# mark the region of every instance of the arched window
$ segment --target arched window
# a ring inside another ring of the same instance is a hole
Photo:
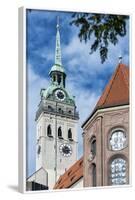
[[[127,163],[125,159],[118,157],[120,158],[116,158],[111,161],[110,166],[110,185],[122,185],[127,183],[126,171],[127,167]]]
[[[53,111],[53,110],[52,106],[48,105],[48,109],[49,111]]]
[[[122,130],[115,130],[117,131],[113,131],[109,140],[109,143],[111,150],[115,151],[120,150],[126,147],[127,140],[126,139],[126,135],[124,131]]]
[[[60,86],[61,82],[61,75],[58,75],[58,83]]]
[[[37,154],[39,155],[41,151],[41,145],[38,145]]]
[[[51,125],[48,125],[47,130],[47,135],[48,137],[52,137],[52,132]]]
[[[56,80],[56,76],[54,74],[53,79],[54,83]]]
[[[62,139],[62,131],[60,126],[58,129],[58,138]]]
[[[58,108],[58,112],[63,114],[65,112],[61,109],[63,108]]]
[[[96,154],[96,138],[97,137],[93,136],[90,141],[90,153],[91,151],[93,158]]]
[[[97,183],[96,182],[96,164],[93,163],[92,166],[92,186],[95,187],[96,187]]]
[[[63,78],[63,85],[65,89],[65,78]]]
[[[62,111],[62,109],[60,108],[58,108],[59,113],[63,112]]]
[[[68,139],[71,140],[72,140],[72,134],[71,127],[68,131]]]

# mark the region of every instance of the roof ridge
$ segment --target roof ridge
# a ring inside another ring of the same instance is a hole
[[[126,69],[127,67],[128,66],[124,65],[125,69],[121,71],[123,72],[122,73],[124,80],[125,83],[127,88],[129,87],[129,83],[127,79],[126,73],[128,72],[124,70],[128,70]]]
[[[101,102],[99,101],[103,102],[100,104],[104,105],[107,99],[109,92],[110,94],[110,89],[112,88],[112,84],[115,77],[118,71],[120,64],[119,64],[116,69],[114,74],[112,75],[104,89],[103,92],[100,97],[96,105],[94,111],[96,108],[97,110],[100,105],[97,105]],[[106,93],[106,95],[104,94]],[[105,95],[105,98],[104,96]]]

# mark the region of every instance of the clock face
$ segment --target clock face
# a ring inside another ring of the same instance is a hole
[[[68,144],[61,144],[59,148],[60,153],[64,156],[67,157],[69,157],[72,153],[72,149],[70,145]]]
[[[59,90],[61,89],[57,90],[56,89],[55,95],[58,100],[63,101],[65,98],[65,92],[64,94],[63,90]]]

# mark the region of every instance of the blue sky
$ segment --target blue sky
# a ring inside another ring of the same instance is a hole
[[[54,63],[55,44],[56,32],[56,19],[58,15],[60,18],[60,32],[61,38],[62,60],[63,65],[67,74],[66,83],[67,90],[72,94],[76,96],[76,103],[80,116],[78,128],[78,139],[79,143],[78,148],[78,159],[82,154],[82,146],[81,125],[85,119],[89,116],[109,79],[114,71],[118,63],[118,58],[120,54],[123,56],[123,63],[129,65],[129,33],[127,30],[127,35],[124,37],[119,39],[119,44],[115,46],[111,45],[109,48],[108,60],[102,65],[98,52],[91,55],[89,54],[90,50],[90,42],[86,43],[80,42],[78,36],[78,29],[74,26],[69,25],[71,18],[72,13],[68,12],[61,12],[36,10],[32,10],[31,12],[27,10],[26,18],[27,22],[27,83],[27,87],[28,89],[27,94],[28,104],[27,127],[27,174],[28,176],[35,171],[35,159],[36,153],[35,148],[36,136],[36,132],[35,115],[40,99],[40,89],[49,87],[49,78],[48,74],[50,69]],[[129,27],[128,23],[126,27]]]

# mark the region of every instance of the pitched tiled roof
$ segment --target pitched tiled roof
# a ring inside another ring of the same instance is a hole
[[[100,98],[95,107],[95,108],[87,120],[83,123],[82,128],[92,116],[97,110],[103,108],[107,108],[116,106],[127,105],[129,104],[129,67],[128,67],[125,65],[120,63],[117,67],[109,82],[105,88]]]
[[[54,189],[61,189],[68,188],[75,183],[82,177],[83,177],[83,157],[81,158],[73,165],[62,175],[60,177],[56,183],[54,187]]]

